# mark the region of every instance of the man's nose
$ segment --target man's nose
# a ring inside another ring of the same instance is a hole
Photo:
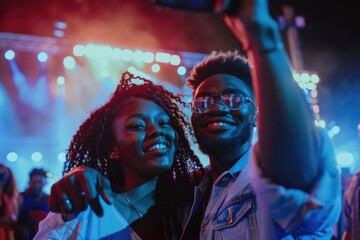
[[[229,109],[221,99],[216,99],[218,100],[214,100],[214,102],[210,108],[209,108],[208,112],[221,113],[226,114],[230,112],[230,110]]]

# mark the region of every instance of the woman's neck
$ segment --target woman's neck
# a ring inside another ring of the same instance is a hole
[[[129,192],[141,186],[151,182],[155,179],[157,179],[157,176],[147,176],[147,177],[135,175],[129,174],[131,175],[126,175],[124,178],[124,180],[122,188],[123,192]],[[155,183],[156,185],[156,180]]]
[[[114,204],[116,208],[123,216],[127,220],[129,224],[145,215],[149,208],[155,204],[154,195],[156,185],[157,181],[157,176],[149,181],[141,185],[126,192],[114,194],[114,200],[115,198]]]

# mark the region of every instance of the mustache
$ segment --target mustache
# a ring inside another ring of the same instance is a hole
[[[237,148],[247,142],[252,136],[254,128],[254,124],[250,121],[244,128],[240,129],[234,134],[229,137],[217,137],[213,139],[209,139],[202,136],[199,130],[194,129],[194,134],[200,149],[204,154],[222,155],[226,155],[231,154],[233,149]]]

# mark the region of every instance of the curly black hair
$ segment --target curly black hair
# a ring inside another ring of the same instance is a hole
[[[78,166],[84,165],[94,168],[110,180],[111,185],[113,192],[122,192],[123,177],[121,165],[116,161],[110,159],[114,139],[112,125],[115,117],[126,101],[131,98],[136,97],[151,101],[162,107],[169,116],[173,126],[179,137],[178,145],[173,165],[170,169],[160,174],[155,191],[155,203],[163,214],[167,216],[167,222],[172,222],[179,220],[175,213],[177,208],[188,204],[192,201],[193,187],[199,183],[204,173],[203,167],[199,159],[194,153],[191,147],[189,137],[193,135],[190,129],[190,125],[184,112],[180,110],[180,106],[187,107],[187,103],[183,102],[179,96],[174,94],[146,79],[138,76],[135,76],[129,72],[125,72],[122,76],[121,80],[109,101],[93,112],[82,124],[72,139],[66,157],[63,173],[64,175],[72,169]],[[170,230],[178,232],[180,227],[180,222],[178,221],[177,229]]]
[[[211,76],[218,74],[229,74],[234,76],[244,81],[247,86],[252,90],[252,85],[250,69],[250,65],[246,56],[238,51],[236,50],[224,52],[222,51],[213,51],[194,67],[186,81],[187,84],[190,88],[195,89],[200,85],[202,81]]]

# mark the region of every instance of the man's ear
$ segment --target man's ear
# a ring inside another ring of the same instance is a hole
[[[177,132],[175,132],[175,143],[176,149],[178,147],[179,143],[179,136]]]
[[[258,110],[257,106],[254,110],[253,116],[252,117],[253,127],[257,127],[257,122],[256,122],[258,111]]]

